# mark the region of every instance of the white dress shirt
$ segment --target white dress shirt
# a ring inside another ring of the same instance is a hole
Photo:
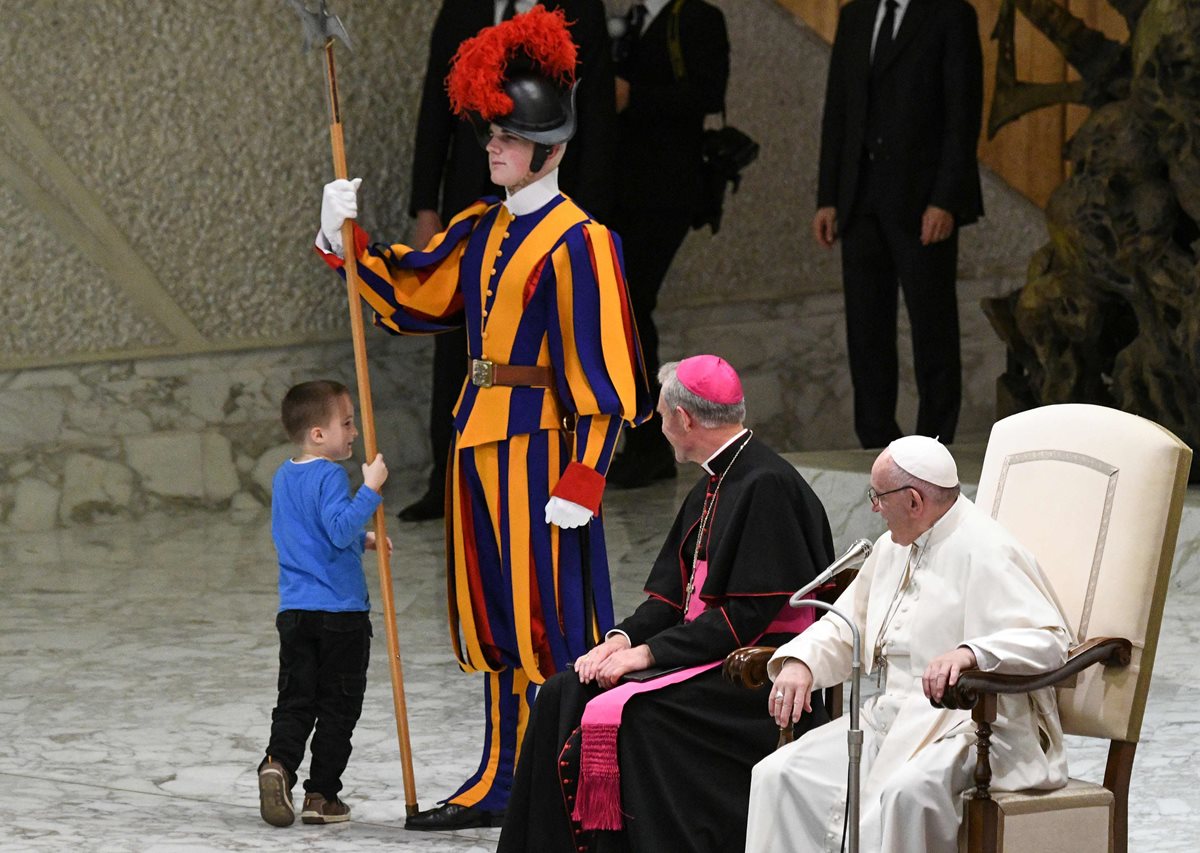
[[[529,11],[536,4],[537,0],[516,0],[514,7],[516,14],[522,14]],[[499,24],[502,20],[505,8],[507,4],[507,0],[494,0],[494,23]]]

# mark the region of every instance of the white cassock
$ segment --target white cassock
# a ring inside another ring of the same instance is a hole
[[[960,496],[951,509],[910,547],[895,544],[886,532],[875,544],[871,557],[835,606],[855,621],[861,633],[863,664],[868,673],[881,669],[883,690],[863,703],[860,720],[864,735],[861,770],[860,849],[864,851],[954,853],[962,813],[961,793],[973,786],[975,734],[969,711],[935,709],[924,695],[920,678],[931,660],[964,644],[974,650],[980,670],[1029,675],[1064,664],[1071,634],[1054,593],[1031,553],[969,500]],[[848,714],[769,755],[753,769],[746,853],[840,851],[846,802]],[[992,743],[993,790],[1054,789],[1067,783],[1067,766],[1053,688],[1026,695],[1000,695]],[[813,671],[815,690],[843,682],[851,673],[853,636],[845,623],[830,613],[774,653],[767,671],[774,680],[787,657],[802,659]],[[887,665],[877,667],[877,650]]]

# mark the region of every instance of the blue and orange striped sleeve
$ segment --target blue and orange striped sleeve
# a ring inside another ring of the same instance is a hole
[[[619,244],[613,234],[601,224],[586,222],[568,232],[552,253],[543,275],[553,276],[554,317],[548,324],[548,336],[560,397],[577,416],[573,458],[555,490],[555,494],[597,512],[604,487],[604,479],[623,423],[640,424],[650,416],[652,405],[634,321],[628,299]]]
[[[445,231],[435,236],[424,250],[416,250],[401,244],[390,245],[370,244],[367,234],[355,224],[355,246],[361,296],[375,313],[375,324],[394,334],[432,334],[461,326],[462,297],[459,287],[459,264],[469,236],[479,215],[487,208],[487,202],[479,201],[456,216]],[[318,253],[327,264],[345,277],[344,261],[337,256],[317,249]]]

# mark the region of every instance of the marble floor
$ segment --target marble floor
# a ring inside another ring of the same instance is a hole
[[[353,822],[337,826],[272,829],[258,818],[255,769],[268,732],[276,672],[275,577],[267,517],[259,512],[240,515],[182,514],[125,525],[96,526],[35,534],[0,532],[0,565],[5,586],[0,605],[0,767],[4,851],[161,851],[322,850],[492,851],[498,829],[434,835],[403,831],[404,801],[381,618],[377,612],[369,689],[342,795],[353,807]],[[392,567],[420,803],[424,808],[451,792],[473,767],[483,730],[477,712],[482,684],[449,662],[439,523],[390,527],[400,553]],[[1193,850],[1200,819],[1200,719],[1196,712],[1200,664],[1192,653],[1200,588],[1193,577],[1172,584],[1146,725],[1134,772],[1131,851]],[[632,493],[613,493],[607,503],[617,611],[623,614],[638,600],[645,569],[692,475]],[[1097,748],[1078,746],[1071,754],[1074,775],[1097,777],[1104,760]],[[373,561],[368,559],[369,584],[377,591]]]

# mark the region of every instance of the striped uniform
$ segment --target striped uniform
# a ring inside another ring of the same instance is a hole
[[[487,742],[478,772],[449,800],[489,810],[504,809],[534,686],[575,659],[612,625],[612,606],[600,504],[606,472],[623,423],[640,423],[650,415],[651,405],[616,237],[559,193],[537,211],[517,216],[496,201],[484,199],[459,214],[422,252],[401,245],[368,247],[365,233],[356,234],[363,297],[376,313],[376,324],[397,334],[431,334],[466,323],[469,356],[505,364],[550,367],[555,387],[478,387],[466,381],[455,410],[456,443],[449,469],[451,508],[446,520],[449,620],[455,654],[464,671],[486,671]],[[544,507],[552,494],[587,507],[596,514],[589,527],[566,530],[544,523]],[[594,612],[586,625],[584,568],[588,564]],[[340,267],[340,258],[324,255],[331,266]]]

